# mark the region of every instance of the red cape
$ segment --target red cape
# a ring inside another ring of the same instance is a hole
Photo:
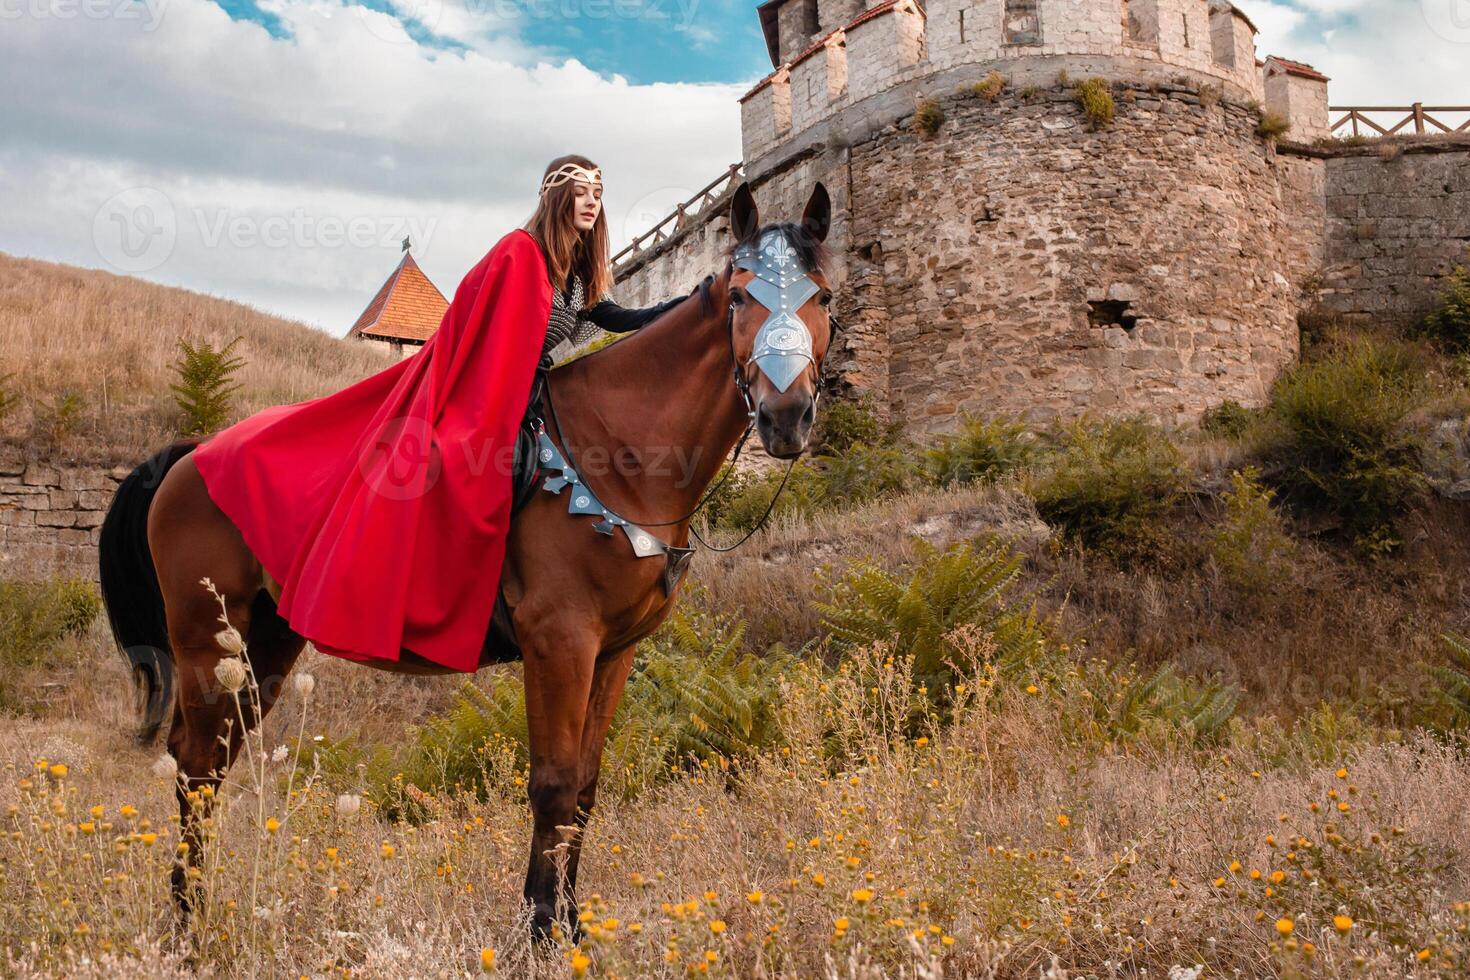
[[[532,235],[519,229],[503,237],[463,279],[437,331],[418,353],[333,395],[262,411],[208,438],[192,455],[212,499],[239,529],[246,545],[281,587],[279,614],[323,652],[352,659],[398,660],[402,647],[444,667],[471,672],[478,663],[494,605],[509,527],[513,446],[547,328],[552,293],[543,254]]]

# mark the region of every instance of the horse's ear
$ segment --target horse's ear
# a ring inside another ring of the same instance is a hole
[[[816,182],[803,214],[801,226],[814,243],[824,242],[830,230],[831,224],[831,206],[830,197],[825,187],[821,182]]]
[[[735,192],[730,208],[730,227],[735,242],[742,242],[754,237],[759,227],[759,212],[748,182],[742,182]]]

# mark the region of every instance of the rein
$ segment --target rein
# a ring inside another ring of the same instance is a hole
[[[749,389],[749,381],[741,374],[741,366],[734,347],[733,331],[734,303],[727,306],[726,330],[731,354],[733,381],[747,408],[749,421],[736,444],[724,475],[702,495],[691,510],[681,517],[661,522],[637,521],[630,522],[646,528],[671,526],[691,520],[725,484],[734,473],[734,467],[755,423],[756,411]],[[725,547],[711,545],[691,523],[689,529],[692,536],[707,550],[722,553],[732,551],[741,546],[764,527],[788,481],[797,460],[793,458],[781,483],[760,519],[747,534],[733,544]],[[561,450],[569,463],[586,483],[587,476],[574,457],[566,431],[562,426],[555,406],[549,379],[542,389],[550,417],[562,442]]]

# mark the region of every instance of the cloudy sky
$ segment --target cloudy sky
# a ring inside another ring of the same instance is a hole
[[[341,333],[399,259],[399,240],[410,235],[421,264],[446,293],[494,241],[529,216],[541,168],[553,155],[581,151],[602,163],[615,249],[740,158],[738,95],[769,70],[752,0],[118,0],[0,0],[0,251],[123,272],[240,300]],[[1313,63],[1333,77],[1334,104],[1470,103],[1470,0],[1241,0],[1261,31],[1259,50]]]

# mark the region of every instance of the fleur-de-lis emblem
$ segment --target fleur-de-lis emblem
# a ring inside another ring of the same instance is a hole
[[[773,266],[783,270],[790,264],[796,261],[796,252],[783,236],[772,235],[767,241],[763,249],[764,253]]]

